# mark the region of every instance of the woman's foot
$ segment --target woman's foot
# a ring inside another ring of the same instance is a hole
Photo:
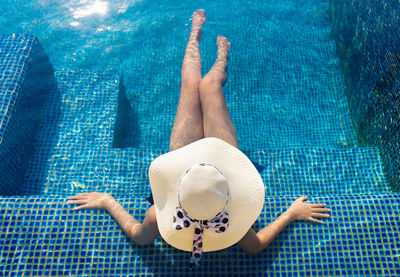
[[[226,38],[220,35],[219,34],[217,41],[218,50],[217,51],[217,61],[220,60],[221,60],[227,63],[229,57],[230,47],[231,44],[230,43]]]
[[[217,53],[217,58],[213,66],[208,73],[204,76],[203,80],[208,81],[215,81],[219,83],[222,87],[225,85],[227,77],[227,72],[226,70],[228,62],[230,49],[230,43],[226,38],[222,36],[218,36],[217,43],[218,48]]]
[[[199,9],[192,14],[192,25],[190,37],[194,36],[193,37],[200,41],[202,36],[202,26],[206,20],[205,13],[206,12],[202,9]]]
[[[191,83],[193,86],[197,87],[201,79],[201,61],[199,47],[199,43],[201,39],[202,25],[206,21],[205,14],[205,10],[196,10],[192,15],[192,26],[191,31],[186,49],[181,71],[182,83],[183,84]]]

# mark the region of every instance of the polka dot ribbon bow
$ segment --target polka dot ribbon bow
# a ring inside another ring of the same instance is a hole
[[[176,230],[180,230],[191,226],[195,226],[193,245],[192,252],[191,261],[190,265],[192,266],[194,264],[198,265],[202,254],[202,239],[204,228],[219,233],[225,232],[229,224],[229,220],[228,213],[224,211],[217,214],[216,217],[210,220],[199,220],[191,219],[186,213],[183,208],[178,206],[176,209],[173,219],[173,225]]]

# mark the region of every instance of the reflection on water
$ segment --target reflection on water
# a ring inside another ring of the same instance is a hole
[[[109,7],[109,3],[105,1],[101,1],[97,0],[93,2],[91,1],[87,1],[83,0],[79,2],[83,4],[83,5],[71,9],[71,10],[73,17],[77,19],[93,15],[106,15],[108,11]]]
[[[66,17],[67,21],[69,21],[69,26],[78,28],[87,27],[93,27],[99,19],[102,23],[106,17],[125,13],[129,7],[134,6],[139,0],[108,1],[100,0],[76,0],[74,1],[68,1],[63,5],[68,9],[69,13]],[[98,27],[94,26],[95,30],[99,32],[102,31],[111,29],[111,27],[107,26]]]

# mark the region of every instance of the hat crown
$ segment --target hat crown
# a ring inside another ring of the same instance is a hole
[[[180,180],[179,193],[180,203],[182,207],[192,219],[203,220],[209,220],[215,217],[218,213],[222,211],[226,205],[229,197],[228,194],[228,184],[226,179],[219,169],[210,164],[201,163],[193,166],[188,170]]]

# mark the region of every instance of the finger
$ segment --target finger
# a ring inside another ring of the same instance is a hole
[[[79,200],[88,199],[88,197],[84,196],[72,196],[68,197],[68,199],[73,200]]]
[[[315,219],[311,217],[309,218],[308,219],[308,220],[313,222],[323,224],[323,222],[319,220]]]
[[[326,207],[326,204],[324,203],[319,203],[317,204],[311,204],[313,208],[321,208]]]
[[[312,212],[331,212],[331,209],[323,208],[314,208],[313,207]]]
[[[81,193],[77,194],[73,196],[69,196],[68,199],[70,199],[78,197],[78,198],[81,197],[87,197],[91,194],[87,193]]]
[[[69,196],[68,199],[80,199],[81,197],[77,195],[73,196]]]
[[[86,192],[84,193],[80,193],[76,195],[80,196],[88,196],[91,194]]]
[[[311,213],[311,216],[314,217],[321,217],[328,218],[331,216],[329,214],[315,213]]]
[[[301,196],[301,197],[296,200],[304,201],[308,199],[308,196]]]
[[[89,208],[89,205],[87,204],[83,205],[77,207],[74,207],[73,210],[78,210],[85,209]]]
[[[74,196],[69,196],[68,199],[82,199],[90,197],[90,194],[89,193],[85,193],[83,194],[77,194]]]
[[[71,202],[71,200],[66,203],[71,204],[85,204],[88,202],[85,200],[72,200]]]

